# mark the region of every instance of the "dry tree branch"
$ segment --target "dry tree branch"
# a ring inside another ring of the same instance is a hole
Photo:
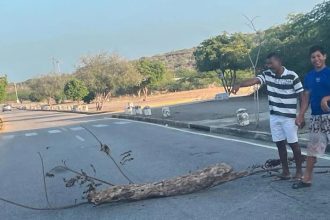
[[[260,33],[259,32],[256,27],[254,23],[255,19],[259,17],[260,16],[256,16],[252,18],[250,18],[247,16],[243,14],[244,18],[249,22],[246,25],[252,30],[254,31],[258,38],[258,46],[257,44],[258,49],[257,56],[256,55],[256,59],[253,63],[250,53],[248,53],[249,58],[252,66],[254,70],[255,70],[258,64],[261,48],[262,40],[258,33]]]
[[[24,204],[0,197],[0,200],[7,203],[23,208],[40,211],[59,210],[74,208],[86,204],[100,204],[106,202],[130,201],[157,197],[161,197],[179,195],[196,192],[202,190],[230,181],[241,178],[264,173],[278,172],[281,168],[279,159],[270,159],[265,162],[265,164],[258,165],[254,165],[243,171],[237,172],[232,172],[230,166],[224,164],[220,164],[197,171],[184,176],[173,178],[154,183],[124,185],[114,186],[99,192],[90,192],[88,195],[88,202],[82,202],[64,206],[54,207],[46,207],[42,208]],[[168,184],[172,182],[176,183],[180,182],[188,188],[181,187],[177,194],[173,191],[162,192],[158,190],[164,188],[177,190],[177,188]],[[324,171],[316,171],[315,174],[326,174],[330,172],[328,169]],[[198,184],[191,186],[191,182],[186,181],[192,178]],[[321,169],[330,168],[330,166],[315,166],[316,169],[321,168]],[[149,195],[141,193],[143,189],[147,189],[147,192],[153,193]],[[205,187],[203,187],[198,180],[198,176],[202,179]],[[289,158],[289,162],[293,162],[293,158]],[[212,178],[204,174],[210,173]],[[294,169],[294,166],[290,166],[289,169]],[[151,188],[144,188],[147,186],[152,186]]]
[[[157,182],[138,184],[120,185],[96,192],[91,192],[88,196],[88,201],[96,205],[112,202],[127,201],[134,201],[154,198],[174,196],[188,194],[204,190],[235,179],[240,178],[249,174],[248,171],[238,172],[233,172],[232,168],[228,164],[221,163],[187,174],[188,175],[179,176]]]
[[[257,30],[254,23],[255,19],[259,18],[261,16],[255,16],[251,18],[250,18],[247,16],[243,14],[243,15],[248,22],[248,23],[245,24],[249,27],[251,28],[249,29],[255,30],[253,31],[257,32]]]
[[[82,173],[71,168],[69,168],[66,164],[63,166],[60,165],[53,168],[48,172],[47,171],[46,176],[53,177],[54,174],[51,172],[57,169],[63,169],[67,171],[69,171],[75,174],[79,175],[83,175]],[[106,184],[110,186],[114,186],[116,185],[112,183],[98,178],[87,175],[87,177],[91,179],[99,182],[102,183]]]
[[[249,16],[243,15],[248,22],[247,25],[250,29],[254,31],[256,35],[258,40],[257,45],[258,51],[254,62],[251,56],[251,50],[248,54],[249,60],[251,64],[253,71],[253,72],[256,77],[257,72],[257,68],[259,60],[261,49],[262,43],[262,39],[260,35],[260,33],[257,29],[254,22],[257,17],[258,19],[258,15],[252,18],[247,17]],[[254,93],[254,97],[256,109],[255,112],[256,123],[256,127],[260,126],[259,125],[259,93],[257,89],[257,87],[255,84],[254,88],[255,92]]]
[[[92,135],[100,145],[100,150],[104,152],[113,162],[118,169],[119,171],[127,181],[131,184],[135,183],[125,174],[125,173],[120,167],[119,165],[111,155],[110,150],[110,149],[107,145],[102,143],[102,142],[91,130],[84,126],[81,126]]]
[[[39,157],[41,162],[42,168],[42,170],[43,184],[44,188],[45,196],[48,207],[51,207],[51,205],[49,201],[47,187],[45,175],[45,171],[44,166],[43,158],[40,152],[38,152]]]
[[[90,202],[85,202],[77,203],[69,205],[54,207],[35,207],[30,205],[26,205],[24,204],[0,197],[0,200],[7,203],[23,208],[32,210],[43,211],[48,211],[61,210],[75,208],[82,205],[88,204]]]

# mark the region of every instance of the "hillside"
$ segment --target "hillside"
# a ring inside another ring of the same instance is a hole
[[[197,66],[196,65],[195,59],[193,53],[194,52],[196,48],[192,48],[188,49],[184,49],[156,55],[149,57],[143,57],[141,58],[147,59],[160,61],[164,63],[170,70],[176,70],[184,68],[187,69],[193,69]]]

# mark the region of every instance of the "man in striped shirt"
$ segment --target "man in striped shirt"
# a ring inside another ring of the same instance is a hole
[[[260,74],[256,77],[245,81],[239,84],[234,86],[232,91],[235,95],[240,87],[245,87],[257,84],[266,85],[268,94],[270,114],[270,127],[273,141],[276,143],[283,170],[279,178],[283,180],[286,180],[291,178],[288,165],[286,143],[292,148],[296,165],[296,173],[295,178],[300,179],[302,175],[302,170],[301,151],[298,142],[298,137],[297,132],[298,128],[295,122],[297,113],[297,99],[302,96],[303,88],[298,76],[295,72],[288,70],[282,66],[282,61],[280,56],[276,53],[272,53],[267,56],[266,64],[269,69]]]

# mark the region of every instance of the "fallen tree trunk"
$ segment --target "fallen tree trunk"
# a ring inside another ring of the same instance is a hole
[[[134,201],[152,198],[173,196],[187,194],[195,192],[215,186],[228,181],[248,175],[248,171],[240,172],[232,172],[233,170],[230,166],[224,163],[220,163],[194,172],[183,176],[180,176],[152,183],[140,184],[119,185],[97,192],[93,192],[89,193],[88,198],[89,202],[96,204],[96,205],[104,203],[123,201]]]

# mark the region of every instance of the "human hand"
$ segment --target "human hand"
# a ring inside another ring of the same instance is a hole
[[[240,87],[240,85],[239,84],[235,84],[232,89],[232,93],[235,94],[239,91]]]
[[[330,96],[325,96],[327,97],[323,97],[323,99],[321,101],[321,107],[324,112],[330,112],[330,108],[328,104],[328,103],[330,100]]]
[[[299,127],[297,128],[302,129],[305,125],[305,120],[304,115],[299,115],[296,117],[295,124]]]

